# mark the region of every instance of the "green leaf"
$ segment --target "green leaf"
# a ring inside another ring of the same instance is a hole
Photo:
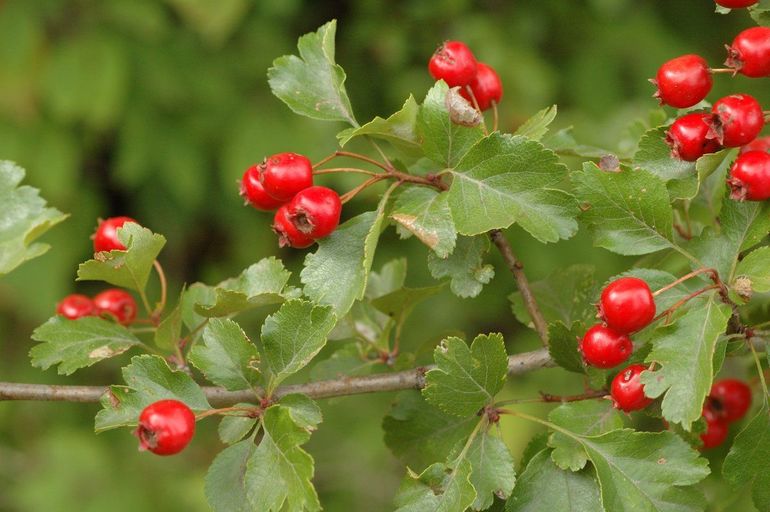
[[[213,304],[216,300],[216,295],[213,287],[200,283],[194,283],[182,292],[181,305],[183,322],[187,329],[191,331],[195,329],[208,319],[195,311],[199,304]]]
[[[750,253],[738,263],[735,273],[735,275],[745,277],[751,280],[751,287],[754,292],[764,293],[770,291],[770,247],[762,247],[755,250]]]
[[[548,128],[557,115],[557,105],[553,105],[538,112],[518,127],[514,134],[527,137],[532,140],[538,141],[548,132]]]
[[[408,315],[417,304],[441,292],[445,286],[438,284],[437,286],[414,288],[403,287],[390,293],[372,300],[372,305],[380,311],[392,317],[397,317],[403,315]]]
[[[257,349],[237,323],[228,319],[212,319],[203,330],[202,339],[190,351],[189,359],[206,377],[210,381],[231,391],[249,389],[254,389],[259,381],[258,365],[259,359]]]
[[[744,428],[736,437],[722,467],[723,476],[734,486],[748,485],[752,487],[752,496],[754,503],[758,510],[770,510],[770,419],[767,404],[763,403],[762,407]]]
[[[573,197],[557,187],[567,178],[567,168],[559,162],[557,156],[539,143],[524,137],[494,133],[480,141],[470,149],[452,172],[453,179],[449,192],[449,203],[458,233],[474,235],[498,228],[507,228],[515,222],[541,242],[553,242],[571,237],[577,230],[576,218],[578,210]]]
[[[147,405],[162,399],[175,399],[183,402],[194,411],[202,411],[210,408],[202,389],[186,372],[172,370],[164,359],[158,356],[143,355],[133,357],[130,364],[121,370],[127,386],[111,386],[110,391],[103,396],[101,402],[103,409],[97,413],[95,429],[98,432],[123,426],[135,426],[140,413]]]
[[[608,400],[589,400],[580,402],[564,403],[550,412],[548,417],[549,421],[580,435],[591,436],[603,434],[623,427],[623,420],[618,411],[613,408],[612,403]],[[581,444],[573,439],[555,430],[551,435],[548,444],[554,449],[551,455],[552,460],[559,468],[577,471],[583,468],[587,461],[587,455]]]
[[[316,32],[303,35],[298,41],[299,56],[293,55],[278,57],[268,71],[268,81],[273,94],[283,101],[294,112],[314,119],[330,121],[344,121],[354,126],[358,126],[353,114],[344,84],[346,77],[344,70],[335,61],[335,44],[336,20],[332,20],[319,28]]]
[[[441,166],[448,168],[454,167],[475,143],[484,136],[480,127],[467,127],[451,122],[445,100],[449,87],[442,81],[438,81],[429,91],[424,101],[418,117],[418,133],[422,140],[422,146],[425,156]]]
[[[233,444],[244,438],[247,434],[253,430],[257,423],[258,419],[244,416],[227,415],[223,417],[218,426],[218,434],[222,442],[228,444]],[[234,407],[253,407],[253,404],[243,403],[239,403]]]
[[[395,498],[396,512],[455,512],[464,511],[473,504],[476,498],[476,492],[470,481],[472,467],[467,459],[462,459],[454,467],[443,463],[436,463],[430,466],[419,475],[408,469],[408,474],[402,483]]]
[[[245,486],[245,477],[248,463],[256,448],[252,439],[247,439],[226,448],[219,453],[210,466],[205,479],[205,493],[209,505],[214,512],[250,512],[254,510],[249,504]]]
[[[261,329],[262,361],[263,372],[269,376],[268,391],[270,392],[286,378],[306,366],[325,345],[327,336],[335,324],[336,318],[330,307],[317,306],[310,302],[294,299],[284,303],[278,311],[266,319]]]
[[[171,350],[177,345],[180,339],[183,321],[182,300],[184,296],[185,290],[183,290],[179,301],[176,306],[163,320],[158,327],[154,334],[154,341],[156,345],[162,349]]]
[[[32,365],[45,370],[58,363],[59,375],[70,375],[78,369],[90,366],[100,361],[123,353],[133,346],[140,344],[140,340],[125,327],[117,323],[96,317],[85,317],[70,321],[56,315],[39,327],[31,334],[32,339],[41,342],[30,350]]]
[[[294,422],[288,409],[280,406],[274,406],[267,409],[262,416],[262,425],[264,433],[261,441],[248,460],[244,481],[247,496],[254,510],[269,512],[297,512],[305,510],[316,511],[321,509],[317,494],[311,482],[314,471],[314,463],[312,457],[300,447],[310,439],[309,432]]]
[[[293,289],[286,290],[286,285],[292,273],[285,269],[281,261],[273,257],[263,259],[247,268],[237,277],[223,281],[214,289],[215,299],[211,302],[198,304],[195,309],[198,314],[207,317],[220,317],[232,315],[259,306],[282,303],[285,298],[293,296]]]
[[[541,512],[545,511],[562,512],[572,512],[601,511],[599,487],[591,472],[587,469],[577,472],[564,471],[558,468],[552,461],[548,450],[542,450],[532,458],[519,478],[511,497],[507,502],[505,512]]]
[[[448,194],[424,187],[413,186],[409,188],[397,197],[390,218],[398,223],[398,230],[403,239],[406,235],[413,234],[436,253],[438,257],[445,258],[451,254],[455,247],[457,236],[451,212],[448,205]]]
[[[420,108],[413,96],[410,95],[400,110],[386,119],[377,116],[371,121],[360,127],[349,128],[337,134],[340,146],[344,147],[351,139],[361,136],[366,136],[387,141],[406,155],[417,156],[421,154],[420,142],[417,132],[417,120]]]
[[[150,230],[130,221],[117,230],[118,239],[126,246],[126,251],[118,250],[96,253],[92,259],[80,264],[77,274],[77,281],[93,280],[104,281],[116,286],[127,288],[140,292],[144,291],[155,260],[166,243],[166,239],[161,235],[152,233]]]
[[[367,359],[365,352],[366,348],[362,349],[359,343],[347,343],[340,348],[334,351],[329,357],[314,364],[311,371],[311,380],[313,381],[337,379],[347,377],[360,376],[372,373],[377,364],[382,362],[375,359]]]
[[[307,396],[299,393],[294,393],[280,397],[280,405],[288,411],[294,423],[300,427],[312,431],[322,422],[322,413],[317,403]]]
[[[626,168],[619,172],[605,172],[592,163],[585,163],[582,172],[573,173],[573,180],[576,184],[577,194],[584,210],[582,217],[591,227],[594,238],[594,244],[619,254],[634,255],[645,254],[674,247],[673,241],[673,215],[668,193],[664,183],[658,178],[643,170],[631,170]]]
[[[8,273],[26,261],[42,255],[50,248],[47,244],[34,242],[51,228],[66,219],[67,215],[54,208],[46,206],[46,201],[40,197],[37,189],[27,186],[19,186],[25,175],[25,170],[11,161],[4,160],[0,162],[0,202],[3,206],[0,210],[0,276]]]
[[[489,240],[483,236],[477,237],[459,237],[455,249],[451,255],[443,260],[431,252],[428,256],[428,266],[432,276],[436,279],[449,277],[451,291],[456,295],[463,298],[474,297],[480,293],[484,284],[489,283],[494,276],[494,269],[492,265],[483,263],[483,256],[488,252],[490,245]]]
[[[473,440],[468,449],[466,456],[472,467],[470,481],[476,492],[476,498],[471,508],[478,511],[488,509],[493,503],[495,495],[504,500],[510,496],[516,481],[515,465],[509,450],[503,441],[487,432],[480,432]]]
[[[672,325],[657,330],[652,340],[653,348],[645,361],[656,361],[662,367],[654,372],[642,372],[641,379],[645,386],[645,395],[656,398],[666,392],[662,404],[663,415],[669,422],[681,424],[684,429],[689,431],[692,423],[700,418],[704,401],[711,387],[713,376],[712,372],[714,356],[718,339],[725,331],[731,311],[727,305],[720,303],[718,297],[713,296],[705,300],[693,299],[691,308]]]
[[[473,416],[484,406],[492,402],[494,397],[504,384],[508,366],[508,360],[502,334],[478,335],[469,347],[461,338],[451,337],[446,339],[433,351],[436,367],[428,372],[425,377],[426,385],[422,392],[427,401],[439,407],[445,412],[458,416]]]
[[[406,258],[397,258],[389,261],[381,267],[380,271],[371,271],[367,284],[365,295],[367,298],[372,299],[385,295],[398,289],[404,286],[407,270],[407,262]]]
[[[696,164],[671,157],[671,149],[665,141],[665,134],[669,127],[657,127],[647,131],[640,140],[638,149],[633,159],[633,169],[643,169],[656,176],[667,183],[672,198],[691,199],[697,194],[699,186],[696,170]]]
[[[581,354],[578,349],[578,338],[582,336],[585,332],[585,328],[584,324],[577,322],[568,327],[560,322],[549,324],[549,341],[548,350],[550,355],[558,365],[566,370],[582,374],[586,371]]]

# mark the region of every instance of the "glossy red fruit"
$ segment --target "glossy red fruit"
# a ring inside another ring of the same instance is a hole
[[[731,189],[731,198],[737,200],[743,200],[762,201],[770,198],[770,153],[763,151],[749,151],[738,156],[730,170],[730,175],[727,182]]]
[[[244,173],[240,185],[240,195],[252,206],[256,209],[262,211],[271,211],[275,210],[286,202],[275,199],[266,192],[260,180],[260,167],[257,165],[249,167]]]
[[[599,316],[606,322],[608,326],[620,333],[629,333],[637,331],[648,325],[654,317],[656,312],[656,306],[650,288],[644,280],[633,277],[623,277],[613,281],[606,286],[602,292],[599,307]]]
[[[137,305],[135,300],[131,294],[121,289],[113,288],[104,291],[94,297],[93,301],[97,314],[102,315],[107,315],[113,318],[119,323],[123,325],[128,325],[132,323],[136,317],[137,311]]]
[[[722,417],[726,422],[733,422],[742,419],[748,411],[750,407],[752,399],[752,393],[750,388],[745,382],[735,379],[722,379],[713,383],[709,396],[719,403]]]
[[[498,105],[503,95],[502,83],[496,71],[489,65],[482,63],[478,63],[476,76],[469,86],[477,103],[480,110],[486,110],[491,108],[493,102]],[[473,99],[464,87],[460,89],[460,94],[473,105]]]
[[[750,95],[744,94],[736,94],[722,98],[715,103],[712,108],[713,115],[710,121],[709,137],[714,138],[725,147],[739,147],[752,141],[758,136],[764,125],[764,120],[762,108],[758,101]]]
[[[764,27],[754,27],[743,31],[737,35],[732,44],[727,47],[728,55],[725,65],[748,77],[756,78],[770,75],[770,28]]]
[[[757,3],[760,0],[715,0],[716,4],[724,7],[731,8],[741,8],[748,7]]]
[[[688,54],[667,61],[659,68],[655,79],[650,80],[658,88],[653,96],[659,99],[660,103],[669,105],[678,108],[685,108],[695,105],[704,99],[711,90],[713,83],[712,74],[706,61],[700,55]]]
[[[329,235],[337,228],[340,218],[342,205],[339,196],[334,190],[320,186],[312,186],[297,193],[287,206],[287,216],[299,232],[315,240]]]
[[[435,80],[444,80],[450,88],[452,87],[469,85],[475,78],[477,70],[477,62],[471,50],[463,43],[459,41],[446,41],[436,50],[430,59],[428,65],[429,72]]]
[[[691,113],[676,119],[668,129],[666,135],[666,142],[671,148],[671,157],[686,161],[694,161],[707,153],[712,153],[721,149],[719,144],[714,138],[708,138],[711,115],[703,113]]]
[[[195,415],[187,405],[180,401],[168,399],[155,402],[143,409],[139,417],[138,426],[134,433],[139,439],[140,444],[139,449],[143,451],[147,450],[159,455],[172,455],[180,452],[190,443],[195,431]]]
[[[70,294],[62,299],[57,305],[56,312],[60,315],[72,320],[87,316],[92,316],[96,314],[96,308],[91,298],[81,294]]]
[[[315,242],[312,238],[299,231],[289,217],[288,208],[288,204],[282,206],[276,211],[272,228],[279,238],[279,247],[291,247],[299,249],[308,247]]]
[[[703,442],[702,449],[708,449],[716,447],[722,444],[728,436],[728,424],[712,407],[708,400],[704,407],[702,415],[706,422],[706,431],[699,436]]]
[[[273,155],[267,158],[260,166],[260,179],[265,192],[275,199],[284,202],[288,201],[297,193],[313,184],[312,164],[308,158],[302,155],[287,152]]]
[[[741,154],[745,153],[749,151],[761,151],[770,152],[770,136],[766,136],[762,137],[758,137],[751,142],[741,147],[740,152]]]
[[[94,252],[117,250],[125,250],[126,248],[119,240],[117,234],[117,229],[121,227],[127,222],[137,222],[132,218],[124,216],[119,216],[106,219],[100,222],[93,237]]]
[[[633,346],[631,340],[626,335],[619,333],[604,325],[600,324],[596,324],[587,331],[580,342],[579,350],[581,351],[584,360],[588,365],[600,368],[612,368],[622,363],[628,359],[633,351]]]
[[[646,365],[634,364],[629,366],[616,375],[611,384],[611,395],[615,408],[628,412],[642,409],[649,405],[654,400],[644,395],[644,387],[640,380],[640,374],[647,369]]]

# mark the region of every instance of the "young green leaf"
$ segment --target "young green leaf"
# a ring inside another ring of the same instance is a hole
[[[549,421],[582,436],[594,436],[606,433],[623,427],[623,421],[618,411],[614,409],[609,400],[588,400],[579,402],[567,403],[561,405],[550,412],[548,417]],[[552,461],[560,468],[577,471],[583,468],[588,460],[584,447],[572,438],[556,431],[550,435],[548,445],[554,449],[551,454]]]
[[[548,132],[548,128],[557,115],[557,105],[553,105],[541,110],[518,127],[514,134],[524,136],[532,140],[539,141]]]
[[[387,141],[407,156],[416,157],[421,156],[420,140],[417,134],[417,120],[420,108],[413,96],[410,95],[401,109],[386,119],[377,116],[371,121],[360,127],[349,128],[337,134],[340,146],[344,147],[352,138],[363,136],[367,136]]]
[[[222,442],[228,444],[233,444],[244,438],[256,426],[258,419],[245,416],[227,415],[223,417],[218,426],[218,434]],[[253,404],[239,403],[234,407],[253,407]]]
[[[327,380],[366,375],[376,370],[380,364],[384,364],[380,360],[367,358],[364,352],[369,348],[369,342],[352,342],[344,344],[341,348],[334,351],[328,358],[314,363],[310,375],[312,381]],[[384,343],[378,343],[378,345],[384,345]]]
[[[657,127],[647,131],[640,140],[638,149],[633,159],[632,168],[637,169],[643,169],[656,176],[666,183],[672,198],[685,199],[691,199],[697,194],[699,184],[694,162],[687,162],[671,156],[671,149],[665,141],[665,133],[669,127]]]
[[[443,260],[432,252],[428,256],[428,266],[432,276],[436,279],[450,277],[450,287],[453,293],[461,298],[475,297],[481,292],[483,285],[489,283],[494,276],[494,268],[489,264],[484,264],[483,257],[488,252],[490,245],[489,240],[485,237],[480,236],[476,237],[459,237],[453,253]]]
[[[407,270],[407,258],[398,258],[389,261],[383,265],[379,271],[371,271],[369,277],[365,294],[366,298],[373,299],[385,295],[398,289],[403,287],[405,282]]]
[[[186,290],[183,290],[180,296],[180,300],[171,312],[163,320],[158,327],[154,334],[154,341],[156,346],[169,351],[175,347],[180,340],[183,321],[182,299]]]
[[[770,419],[767,404],[763,403],[762,407],[757,413],[737,436],[722,466],[723,475],[733,486],[748,485],[752,487],[752,496],[754,503],[758,510],[770,510]]]
[[[372,305],[379,310],[390,317],[397,318],[400,316],[408,315],[415,306],[421,302],[441,292],[445,286],[442,285],[428,287],[414,288],[403,287],[399,289],[375,299],[371,301]]]
[[[456,464],[452,466],[442,463],[436,463],[430,466],[419,475],[408,469],[407,475],[401,485],[395,500],[396,512],[457,512],[464,511],[473,504],[476,498],[476,492],[470,481],[470,477],[472,469],[470,462],[466,459],[462,459]]]
[[[488,431],[478,433],[469,447],[466,456],[472,467],[470,481],[476,492],[476,498],[470,508],[479,511],[488,509],[493,503],[495,495],[504,500],[510,496],[516,481],[515,465],[509,450],[501,439],[492,435]]]
[[[259,358],[256,346],[251,342],[238,324],[230,319],[212,319],[203,331],[202,338],[191,350],[189,356],[190,362],[202,372],[208,380],[229,390],[253,389],[259,381],[259,374],[257,368]]]
[[[247,439],[227,447],[219,453],[210,466],[205,479],[205,492],[208,503],[213,512],[252,512],[256,509],[249,505],[245,484],[245,479],[248,461],[252,456],[256,448],[252,439]]]
[[[214,304],[216,300],[216,295],[213,287],[198,282],[192,284],[183,291],[180,302],[183,322],[186,328],[191,331],[197,328],[209,319],[208,318],[198,314],[196,310],[199,304]]]
[[[321,423],[323,418],[321,410],[317,403],[306,395],[298,393],[293,393],[279,397],[281,407],[287,410],[293,421],[296,425],[310,431],[315,430],[317,426]]]
[[[455,247],[457,235],[448,202],[448,194],[424,187],[410,187],[396,198],[390,218],[397,222],[399,234],[405,239],[405,234],[413,234],[437,254],[438,258],[445,258],[451,254]]]
[[[584,323],[576,322],[569,327],[560,322],[549,324],[549,341],[548,350],[550,355],[559,366],[569,371],[583,374],[587,371],[578,348],[579,339],[585,334],[586,329]]]
[[[763,293],[770,291],[770,247],[762,247],[755,250],[750,253],[738,263],[735,273],[736,277],[744,277],[749,279],[752,291]]]

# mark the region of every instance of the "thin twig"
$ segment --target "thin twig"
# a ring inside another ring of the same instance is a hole
[[[158,275],[161,292],[160,300],[155,309],[151,315],[152,322],[157,322],[162,314],[167,301],[167,280],[162,267],[158,260],[154,260],[153,265]]]
[[[700,268],[685,275],[679,278],[665,286],[659,289],[652,293],[653,296],[657,296],[675,287],[685,281],[697,275],[704,273],[709,273],[712,280],[718,285],[719,279],[718,275],[715,269],[711,268]]]

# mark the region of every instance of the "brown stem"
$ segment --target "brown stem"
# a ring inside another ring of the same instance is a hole
[[[712,281],[718,284],[719,280],[718,274],[715,269],[711,268],[700,268],[681,277],[661,288],[652,293],[653,296],[657,296],[675,287],[685,281],[697,275],[705,273],[710,273]]]
[[[342,204],[345,204],[352,199],[359,193],[369,187],[384,179],[386,179],[390,176],[386,174],[379,174],[370,178],[356,187],[339,197]]]
[[[354,173],[363,174],[371,176],[374,176],[378,173],[361,169],[349,167],[339,167],[337,168],[330,168],[319,170],[314,170],[313,173],[315,175],[319,175],[337,173]]]
[[[556,395],[540,392],[540,398],[522,399],[512,399],[499,402],[495,404],[497,407],[512,404],[537,403],[563,403],[574,402],[592,399],[604,398],[608,396],[607,390],[591,390],[584,393],[573,395]]]
[[[202,412],[196,415],[196,421],[200,420],[213,415],[223,415],[230,412],[243,412],[245,417],[257,417],[261,412],[261,408],[257,407],[242,407],[233,406],[216,409],[210,409]]]
[[[694,292],[685,297],[670,307],[666,310],[657,315],[652,321],[652,323],[664,317],[668,317],[675,311],[690,300],[708,291],[717,289],[721,289],[721,285],[717,284],[705,287]]]
[[[387,172],[391,172],[393,169],[382,163],[376,160],[361,154],[345,151],[335,151],[334,156],[337,157],[347,157],[357,159],[369,163],[382,169]]]
[[[710,68],[709,72],[714,73],[729,73],[735,75],[737,72],[737,70],[732,68]]]
[[[162,267],[158,260],[154,260],[153,265],[158,275],[161,291],[161,295],[160,300],[155,309],[150,316],[154,324],[158,322],[166,305],[167,297],[167,280]]]
[[[497,102],[493,100],[491,103],[492,104],[493,114],[493,127],[492,131],[494,132],[498,130],[499,122],[499,116]]]

